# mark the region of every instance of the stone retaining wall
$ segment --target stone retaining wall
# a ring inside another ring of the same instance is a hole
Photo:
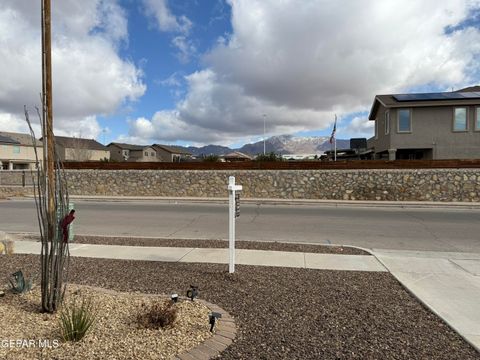
[[[251,198],[365,200],[434,201],[480,201],[480,169],[434,169],[390,170],[239,170],[233,171],[189,170],[67,170],[70,194],[75,195],[142,196],[187,197],[227,197],[226,189],[229,176],[235,176],[237,183],[243,185],[242,197]]]
[[[32,186],[20,187],[22,186],[0,186],[0,199],[2,199],[10,197],[19,197],[28,195],[32,195],[34,194],[34,190]]]
[[[451,201],[480,202],[480,169],[440,169],[390,170],[238,170],[234,171],[198,170],[68,170],[67,175],[70,194],[77,195],[187,197],[227,197],[226,189],[229,176],[235,176],[237,183],[243,185],[242,198],[301,199],[420,201]],[[0,197],[20,196],[33,194],[33,187],[7,186],[0,184]],[[10,179],[6,171],[2,171],[3,179]],[[18,181],[19,173],[11,174]]]

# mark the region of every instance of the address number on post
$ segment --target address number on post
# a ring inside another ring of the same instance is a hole
[[[235,195],[235,216],[237,219],[240,215],[240,195],[241,194],[237,193]]]

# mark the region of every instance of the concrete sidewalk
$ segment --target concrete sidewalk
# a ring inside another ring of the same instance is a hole
[[[374,256],[364,255],[345,255],[292,252],[236,249],[236,264],[243,265],[270,266],[349,271],[376,271],[383,272],[387,271]],[[228,264],[228,249],[190,248],[158,247],[129,246],[84,244],[72,243],[70,247],[71,256],[131,260],[197,263],[211,263]],[[27,241],[16,241],[15,246],[15,252],[23,254],[40,254],[41,247],[39,242]]]
[[[391,273],[416,297],[454,329],[480,352],[480,254],[435,252],[409,251],[373,250],[374,254]]]

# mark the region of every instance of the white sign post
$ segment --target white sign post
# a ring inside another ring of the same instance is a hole
[[[237,206],[236,201],[236,191],[242,191],[242,185],[235,185],[235,177],[231,176],[229,178],[228,190],[229,194],[229,273],[234,273],[235,269],[235,218],[240,214],[236,210]]]

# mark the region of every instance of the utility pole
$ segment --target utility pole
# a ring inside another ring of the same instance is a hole
[[[263,155],[267,154],[266,153],[266,114],[263,114],[263,121],[264,119],[263,123],[264,127],[263,142]]]
[[[47,205],[47,217],[50,219],[47,234],[49,240],[53,239],[55,232],[54,226],[55,222],[55,204],[54,200],[55,192],[54,146],[53,127],[52,80],[52,68],[51,45],[51,0],[42,0],[42,43],[43,47],[42,52],[42,63],[43,67],[42,72],[43,102],[44,124],[44,135],[46,138],[46,161]]]

